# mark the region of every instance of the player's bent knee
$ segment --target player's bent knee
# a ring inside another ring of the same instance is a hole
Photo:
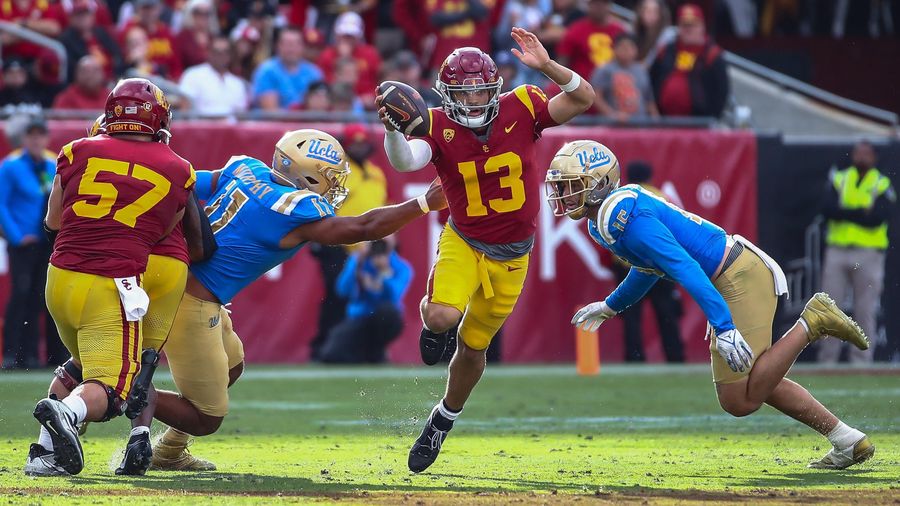
[[[720,398],[719,401],[723,410],[735,417],[745,417],[757,411],[761,406],[761,404],[746,400],[737,400]]]
[[[196,431],[192,435],[200,437],[210,435],[216,432],[220,427],[225,417],[218,417],[202,414],[199,415],[199,421],[200,423]]]
[[[461,318],[463,314],[455,308],[436,304],[427,304],[423,313],[423,319],[426,326],[430,330],[437,333],[444,332],[456,326]]]

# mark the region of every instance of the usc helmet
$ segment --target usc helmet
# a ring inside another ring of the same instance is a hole
[[[479,128],[490,124],[499,114],[500,91],[503,81],[496,65],[488,54],[475,47],[465,47],[454,50],[441,65],[435,85],[435,91],[441,96],[443,110],[452,121],[469,128]],[[467,105],[455,97],[454,93],[463,93],[488,89],[490,97],[486,105]],[[479,112],[474,116],[469,115],[473,112]]]
[[[87,131],[87,137],[93,137],[97,135],[105,133],[105,128],[104,124],[105,118],[105,114],[101,114],[95,119]]]
[[[322,196],[337,210],[349,194],[345,184],[350,171],[344,149],[334,137],[322,131],[309,129],[286,132],[276,144],[272,164],[273,174],[289,185],[299,189],[307,189]]]
[[[108,97],[105,106],[105,133],[110,135],[127,134],[147,134],[153,136],[154,140],[167,143],[170,136],[171,113],[169,104],[162,90],[148,80],[141,78],[131,78],[119,81]]]
[[[573,219],[580,219],[585,215],[589,207],[599,206],[614,189],[618,188],[620,180],[620,170],[616,156],[605,146],[595,141],[587,140],[580,140],[567,143],[556,153],[550,164],[545,180],[548,201],[556,216],[567,216]]]

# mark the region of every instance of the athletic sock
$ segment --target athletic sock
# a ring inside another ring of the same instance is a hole
[[[186,447],[191,437],[190,435],[186,433],[170,427],[165,432],[159,443],[175,447]]]
[[[87,407],[83,399],[77,395],[70,395],[61,401],[61,402],[71,409],[76,417],[72,424],[78,424],[86,419],[87,411]]]
[[[145,426],[139,426],[131,428],[130,437],[133,437],[144,434],[148,434],[149,436],[150,431],[149,427]]]
[[[460,414],[462,410],[454,411],[447,406],[445,400],[443,400],[437,404],[433,410],[432,424],[438,429],[444,431],[449,431],[452,427],[454,422]]]
[[[49,433],[45,427],[41,426],[40,432],[38,440],[38,444],[39,444],[47,450],[52,452],[54,447],[52,441],[52,439]]]
[[[836,427],[829,432],[826,437],[836,449],[845,449],[850,447],[863,438],[866,435],[860,431],[845,424],[839,421]]]

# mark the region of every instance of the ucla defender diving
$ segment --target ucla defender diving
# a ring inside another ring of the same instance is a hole
[[[798,355],[810,343],[831,335],[865,350],[869,344],[862,330],[824,293],[816,293],[807,303],[796,324],[773,345],[772,326],[778,297],[787,293],[787,283],[778,263],[740,235],[729,235],[719,226],[673,205],[633,184],[619,188],[619,167],[615,155],[606,147],[589,139],[567,143],[555,155],[546,176],[547,198],[556,215],[575,219],[588,218],[588,232],[597,243],[634,265],[622,283],[605,299],[583,307],[573,316],[572,324],[591,331],[644,296],[661,276],[679,282],[699,305],[708,319],[712,370],[719,403],[725,411],[737,417],[749,415],[766,403],[824,435],[834,447],[822,458],[809,464],[811,468],[842,469],[872,457],[876,448],[862,432],[841,422],[803,387],[785,377]]]
[[[443,209],[447,204],[439,183],[435,182],[425,194],[399,205],[376,208],[356,217],[340,217],[333,214],[349,193],[343,185],[349,170],[344,150],[334,137],[318,130],[299,130],[286,133],[276,144],[271,166],[259,160],[244,156],[233,157],[222,170],[198,173],[197,195],[207,202],[206,210],[217,245],[215,253],[207,260],[191,265],[185,292],[165,348],[172,375],[179,393],[158,390],[155,418],[171,426],[153,449],[152,468],[166,470],[212,470],[215,466],[189,454],[186,450],[190,435],[200,436],[215,433],[228,412],[228,388],[243,372],[243,347],[225,307],[241,290],[269,270],[292,257],[309,241],[330,245],[349,244],[383,238],[430,211]]]

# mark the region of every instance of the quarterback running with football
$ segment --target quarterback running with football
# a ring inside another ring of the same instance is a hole
[[[864,433],[841,422],[802,386],[784,377],[806,345],[830,335],[864,349],[869,347],[868,339],[858,325],[840,310],[827,294],[817,293],[807,303],[796,324],[773,345],[772,332],[778,297],[787,293],[787,282],[779,265],[755,245],[738,235],[728,235],[722,228],[657,197],[636,184],[618,188],[620,177],[617,159],[609,149],[593,140],[567,142],[556,154],[546,175],[547,199],[557,216],[564,215],[576,220],[586,217],[589,234],[596,242],[633,265],[623,282],[606,299],[584,306],[574,316],[571,323],[590,332],[643,297],[661,276],[679,282],[700,306],[708,320],[712,372],[719,403],[726,412],[737,417],[750,415],[766,403],[827,437],[833,448],[822,458],[809,464],[811,468],[840,469],[865,461],[874,454],[875,448]]]
[[[382,96],[375,98],[386,133],[384,146],[393,168],[403,172],[419,170],[432,161],[436,168],[449,203],[450,218],[441,235],[438,256],[429,277],[427,292],[420,305],[423,328],[420,338],[421,359],[431,366],[439,361],[447,346],[449,331],[459,325],[457,350],[450,364],[446,393],[433,409],[422,432],[410,450],[408,464],[411,471],[422,472],[437,459],[442,444],[485,369],[486,348],[515,306],[524,284],[541,202],[542,169],[535,166],[535,146],[544,129],[563,124],[588,109],[593,102],[594,90],[575,73],[552,60],[534,33],[515,27],[510,34],[520,47],[511,51],[524,64],[543,73],[563,90],[549,101],[540,88],[528,84],[501,95],[502,79],[490,55],[474,47],[460,48],[451,53],[440,67],[436,90],[442,97],[442,108],[429,109],[431,129],[428,136],[409,140],[396,130],[382,105]]]

